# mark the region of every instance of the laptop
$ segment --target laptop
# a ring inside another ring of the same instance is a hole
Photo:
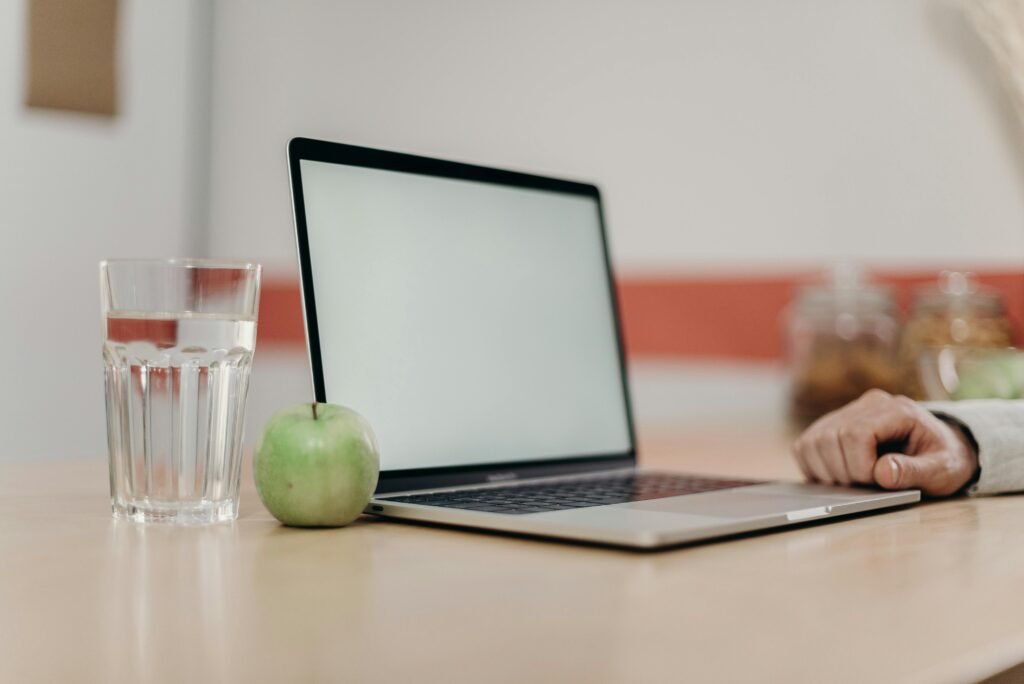
[[[920,499],[918,491],[891,492],[786,482],[766,482],[700,477],[638,469],[635,433],[600,193],[594,185],[356,146],[299,138],[290,141],[288,153],[306,332],[316,401],[346,405],[363,414],[374,428],[381,450],[381,479],[366,512],[387,518],[634,548],[655,548],[822,520],[912,503]]]

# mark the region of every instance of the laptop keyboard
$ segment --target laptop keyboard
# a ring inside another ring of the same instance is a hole
[[[715,479],[666,473],[639,473],[621,475],[565,479],[549,483],[440,492],[388,497],[387,501],[506,514],[527,514],[641,501],[740,487],[759,483],[750,481]]]

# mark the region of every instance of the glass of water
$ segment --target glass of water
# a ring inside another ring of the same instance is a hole
[[[105,331],[103,350],[111,495],[114,517],[136,521],[199,524],[233,520],[237,517],[244,413],[255,342],[261,267],[257,264],[233,263],[195,259],[165,260],[110,260],[100,263],[102,303]]]

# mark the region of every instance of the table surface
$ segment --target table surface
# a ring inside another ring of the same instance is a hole
[[[929,502],[893,512],[669,551],[642,553],[399,524],[367,519],[340,530],[302,530],[280,527],[262,507],[248,478],[237,523],[197,528],[142,526],[110,519],[104,461],[94,460],[0,466],[0,681],[454,681],[481,682],[850,681],[964,681],[990,675],[1024,660],[1024,496]],[[648,465],[694,472],[796,479],[782,437],[738,431],[727,435],[644,434],[641,450]]]

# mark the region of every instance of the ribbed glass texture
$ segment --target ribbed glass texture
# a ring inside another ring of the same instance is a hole
[[[259,265],[188,261],[109,261],[101,264],[101,286],[106,335],[103,346],[112,509],[115,517],[142,522],[210,523],[237,518],[245,406],[255,342],[259,277]]]

